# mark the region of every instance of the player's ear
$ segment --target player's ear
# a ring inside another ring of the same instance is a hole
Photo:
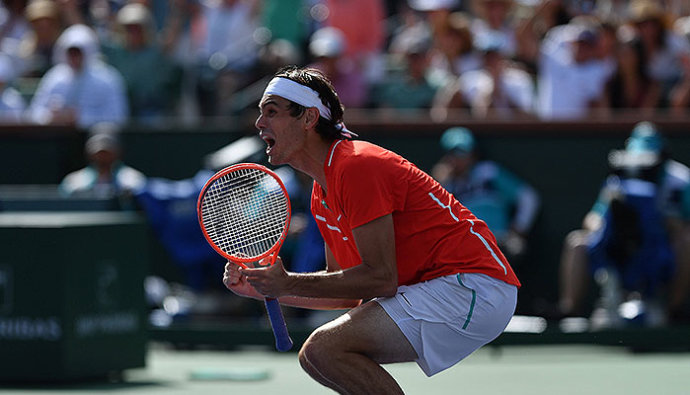
[[[312,108],[307,108],[305,112],[305,116],[303,118],[307,126],[314,127],[317,125],[319,117],[319,113],[318,109],[311,107]]]

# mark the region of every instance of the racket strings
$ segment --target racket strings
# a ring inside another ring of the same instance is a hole
[[[209,237],[218,247],[231,256],[250,259],[261,255],[272,248],[280,239],[287,225],[289,210],[288,197],[276,179],[261,170],[249,168],[230,172],[214,181],[206,190],[202,203],[202,221]]]

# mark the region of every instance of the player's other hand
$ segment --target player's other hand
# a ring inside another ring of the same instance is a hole
[[[254,268],[243,268],[239,271],[244,275],[247,282],[257,291],[264,296],[276,298],[287,294],[289,276],[283,265],[282,259],[278,256],[273,265],[262,264],[264,260],[260,261],[258,265]]]
[[[264,299],[246,280],[246,276],[242,274],[241,269],[242,267],[234,262],[228,261],[225,266],[223,278],[223,284],[231,291],[239,296],[248,297],[259,299]]]

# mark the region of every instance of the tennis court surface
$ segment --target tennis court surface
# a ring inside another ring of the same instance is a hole
[[[386,366],[408,394],[532,394],[618,394],[632,395],[636,394],[681,395],[690,394],[690,353],[632,353],[621,347],[579,345],[549,346],[528,346],[485,347],[454,367],[429,379],[412,363],[390,365]],[[292,394],[307,395],[332,393],[311,380],[299,367],[296,353],[279,353],[257,348],[235,351],[179,351],[154,342],[149,348],[146,368],[124,371],[124,381],[116,382],[97,381],[72,383],[12,384],[0,383],[0,394],[167,394]]]

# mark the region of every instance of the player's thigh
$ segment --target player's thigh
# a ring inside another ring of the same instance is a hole
[[[407,362],[416,360],[417,356],[412,346],[393,320],[389,317],[383,308],[376,302],[368,302],[357,307],[340,317],[318,328],[307,341],[334,351],[340,351],[353,352],[365,355],[379,363]]]

